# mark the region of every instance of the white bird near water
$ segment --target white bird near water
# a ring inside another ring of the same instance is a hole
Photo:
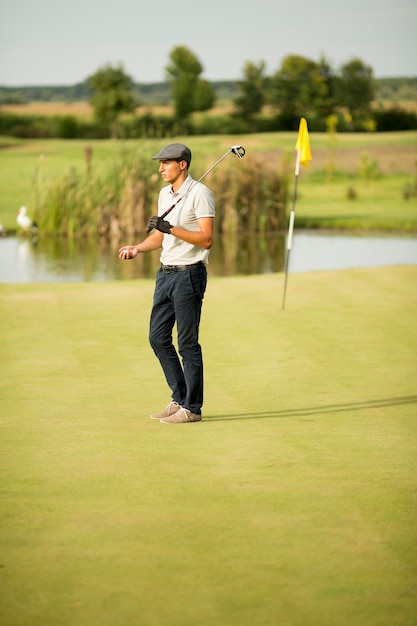
[[[30,231],[34,236],[37,232],[37,226],[27,214],[27,206],[22,206],[19,210],[17,216],[17,223],[23,231]]]

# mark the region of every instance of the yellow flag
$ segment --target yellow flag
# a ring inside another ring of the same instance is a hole
[[[307,123],[304,117],[300,119],[299,131],[296,145],[295,149],[300,152],[300,161],[307,169],[308,165],[308,161],[312,159],[310,148],[310,144]]]

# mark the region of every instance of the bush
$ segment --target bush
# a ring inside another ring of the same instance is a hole
[[[149,213],[156,202],[158,187],[158,178],[155,174],[152,163],[133,152],[126,152],[106,168],[97,172],[93,162],[89,161],[86,154],[87,166],[85,171],[81,173],[73,169],[69,171],[46,190],[37,187],[36,219],[43,233],[72,237],[81,236],[93,236],[118,237],[122,234],[132,237],[144,231],[150,217]]]
[[[78,122],[76,117],[68,115],[62,117],[56,118],[58,137],[64,139],[76,139],[79,135]]]
[[[11,136],[25,138],[52,138],[56,136],[55,122],[50,118],[39,116],[19,116],[5,112],[0,112],[0,134],[6,136]]]
[[[417,182],[413,183],[408,182],[404,185],[403,190],[403,198],[406,200],[412,199],[417,197]]]
[[[417,114],[398,107],[385,110],[378,110],[373,113],[373,117],[376,123],[378,132],[417,130]]]
[[[132,239],[143,234],[156,205],[158,193],[162,183],[151,161],[143,159],[139,152],[134,150],[124,150],[116,161],[97,172],[93,162],[87,160],[87,166],[83,174],[72,169],[47,189],[41,188],[41,176],[36,187],[36,219],[42,233],[54,235],[118,238],[122,235]],[[215,173],[210,186],[216,196],[216,229],[220,232],[234,233],[238,231],[257,232],[277,231],[284,227],[287,192],[286,176],[278,173],[276,168],[266,159],[247,157],[237,165],[230,158],[230,163]]]
[[[192,134],[197,135],[209,135],[228,134],[232,135],[237,134],[246,134],[249,130],[249,125],[244,120],[233,115],[220,115],[216,116],[204,115],[198,115],[193,117],[192,122]]]
[[[260,132],[297,131],[299,127],[299,119],[291,111],[273,115],[259,115],[247,120],[234,114],[226,115],[210,115],[194,114],[180,126],[175,117],[167,115],[156,115],[150,111],[142,115],[136,115],[123,118],[118,122],[118,133],[120,137],[133,139],[144,138],[169,138],[180,134],[193,135],[246,134]],[[6,112],[0,112],[0,135],[25,138],[97,139],[108,138],[108,128],[93,121],[85,121],[72,116],[57,116],[53,117],[28,115],[18,115]],[[338,114],[338,132],[363,132],[371,130],[376,127],[377,131],[417,130],[417,114],[398,108],[392,109],[375,111],[371,117],[358,117],[347,122],[343,115]],[[308,120],[310,132],[326,132],[326,118],[310,116]]]
[[[351,201],[353,201],[357,200],[358,196],[357,192],[354,186],[353,185],[349,185],[346,192],[346,198]]]
[[[160,138],[174,136],[177,132],[177,124],[174,116],[160,115],[154,115],[150,111],[140,116],[137,115],[131,118],[121,120],[119,124],[119,133],[121,137],[137,139],[140,138]]]

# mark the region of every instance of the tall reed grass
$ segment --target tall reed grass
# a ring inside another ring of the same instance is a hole
[[[97,169],[91,154],[86,148],[85,171],[70,170],[46,188],[39,171],[35,176],[34,189],[36,217],[41,233],[73,237],[83,236],[87,237],[98,236],[112,238],[127,237],[131,239],[143,233],[151,216],[156,213],[158,193],[163,183],[153,162],[143,157],[137,151],[124,147],[112,163]],[[287,174],[277,172],[276,167],[268,165],[267,159],[256,156],[248,156],[237,165],[235,160],[230,160],[215,171],[207,184],[212,189],[216,199],[216,232],[232,233],[242,231],[257,232],[276,231],[284,227],[285,211],[287,199]]]

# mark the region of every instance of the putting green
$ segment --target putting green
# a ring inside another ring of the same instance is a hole
[[[1,355],[1,451],[0,618],[3,626],[108,626],[137,624],[149,626],[277,626],[390,626],[416,623],[416,479],[417,267],[402,267],[294,274],[289,279],[285,312],[281,310],[283,274],[210,279],[204,305],[201,333],[206,371],[206,397],[203,423],[166,426],[147,417],[170,401],[162,374],[146,339],[153,287],[153,280],[111,283],[0,285]]]

